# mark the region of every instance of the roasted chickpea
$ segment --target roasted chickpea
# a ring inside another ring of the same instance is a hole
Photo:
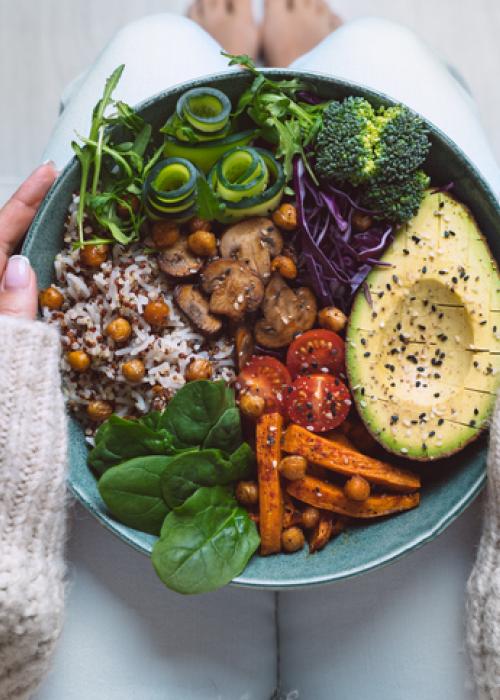
[[[358,475],[353,475],[346,483],[344,487],[344,494],[351,500],[361,502],[366,500],[370,494],[370,485],[366,479]]]
[[[321,327],[338,333],[344,329],[347,323],[347,316],[339,309],[335,307],[325,307],[318,312],[318,322]]]
[[[191,233],[188,237],[188,245],[190,249],[195,255],[203,257],[211,257],[217,254],[217,241],[215,236],[212,232],[201,230]]]
[[[316,527],[319,521],[320,517],[320,513],[318,509],[312,506],[308,506],[303,510],[301,519],[303,527],[308,530]]]
[[[78,372],[82,373],[86,371],[90,366],[91,362],[89,355],[85,351],[81,350],[76,350],[68,353],[66,357],[72,369]]]
[[[243,506],[252,506],[258,503],[259,497],[259,492],[257,483],[254,481],[239,481],[236,487],[235,494],[237,499]]]
[[[291,203],[284,203],[273,213],[272,218],[273,222],[280,228],[289,231],[295,230],[297,226],[297,214],[296,209]]]
[[[303,531],[299,527],[293,526],[282,531],[281,538],[282,547],[285,552],[291,553],[302,549],[305,543],[305,539]]]
[[[60,309],[64,301],[64,297],[60,291],[53,287],[49,287],[46,289],[40,291],[39,296],[39,302],[41,307],[45,307],[51,310],[56,310]]]
[[[211,379],[213,371],[212,363],[206,359],[198,358],[191,361],[187,367],[185,373],[185,378],[187,382],[205,379]]]
[[[353,214],[352,219],[352,224],[356,231],[361,232],[366,231],[373,226],[373,220],[371,216],[367,214],[358,211]]]
[[[160,328],[165,325],[168,319],[170,311],[169,307],[165,302],[160,299],[148,302],[143,311],[143,316],[147,323],[154,327]]]
[[[100,400],[96,400],[90,402],[87,407],[87,414],[90,419],[95,422],[102,422],[108,419],[111,415],[113,411],[111,404],[106,401]]]
[[[125,362],[122,366],[122,374],[128,381],[132,383],[136,383],[141,382],[145,375],[145,367],[143,362],[140,359],[136,358]]]
[[[89,267],[100,267],[107,259],[109,252],[109,245],[105,244],[101,244],[97,245],[86,245],[82,248],[81,248],[79,257],[82,264]]]
[[[152,227],[152,237],[154,244],[157,248],[168,248],[173,246],[177,242],[180,237],[180,230],[177,223],[170,221],[156,221]]]
[[[295,279],[297,276],[297,267],[294,261],[289,257],[283,255],[279,255],[273,259],[271,266],[273,271],[279,272],[283,278],[288,279]]]
[[[124,197],[124,198],[133,213],[137,213],[139,211],[141,202],[139,198],[135,195],[131,194]],[[116,212],[119,218],[123,220],[128,220],[130,217],[130,211],[126,205],[122,203],[119,203],[116,208]]]
[[[260,417],[264,413],[265,407],[265,400],[259,395],[246,392],[240,398],[239,406],[242,413],[249,418],[256,419]]]
[[[282,458],[278,467],[281,475],[287,479],[292,480],[302,479],[305,476],[307,467],[307,460],[303,457],[296,455],[292,455]]]
[[[128,320],[122,317],[118,317],[110,322],[107,326],[105,330],[106,335],[112,338],[115,342],[120,343],[125,342],[130,336],[132,332],[131,326]]]
[[[199,230],[206,231],[211,231],[211,224],[210,222],[199,217],[193,217],[189,222],[188,226],[191,233],[195,232]]]

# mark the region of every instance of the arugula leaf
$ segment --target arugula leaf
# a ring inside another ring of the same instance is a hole
[[[174,457],[162,456],[147,456],[134,458],[109,469],[100,477],[98,484],[99,492],[108,509],[114,517],[127,526],[155,535],[159,534],[164,520],[169,510],[162,496],[161,485],[161,477]]]
[[[200,175],[197,180],[197,213],[200,218],[210,221],[223,219],[225,212],[226,206],[219,200],[210,187],[204,176]]]
[[[260,543],[260,539],[255,524],[244,509],[239,506],[230,489],[220,486],[209,488],[200,488],[181,506],[168,514],[162,528],[160,538],[153,548],[152,562],[158,576],[168,588],[183,594],[195,594],[215,590],[225,585],[242,572]]]
[[[178,507],[201,486],[208,486],[227,485],[233,482],[248,478],[252,475],[255,465],[255,457],[249,445],[245,443],[228,459],[221,450],[213,449],[206,449],[186,452],[173,458],[161,478],[161,491],[166,504],[171,508]]]

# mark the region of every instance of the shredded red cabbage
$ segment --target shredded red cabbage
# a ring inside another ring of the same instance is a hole
[[[296,193],[302,266],[307,272],[307,280],[311,285],[323,305],[336,305],[345,312],[349,311],[354,295],[374,265],[385,265],[378,260],[393,239],[393,227],[388,224],[375,223],[368,231],[360,232],[353,231],[352,216],[357,211],[369,214],[375,213],[358,206],[352,195],[327,184],[316,185],[308,174],[301,158],[297,157],[294,161],[294,188]]]

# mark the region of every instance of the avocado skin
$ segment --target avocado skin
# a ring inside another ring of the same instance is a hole
[[[500,283],[497,266],[470,211],[450,194],[427,191],[417,216],[397,231],[394,242],[382,257],[394,267],[374,269],[366,280],[372,307],[363,290],[356,295],[348,324],[346,343],[346,362],[348,378],[358,411],[368,430],[385,449],[401,457],[429,461],[450,456],[478,437],[487,424],[494,406],[500,361]]]

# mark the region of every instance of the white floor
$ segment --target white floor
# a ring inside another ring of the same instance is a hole
[[[145,14],[167,11],[183,11],[189,0],[0,0],[0,93],[3,99],[0,114],[0,202],[18,181],[38,163],[42,150],[58,112],[59,96],[65,84],[81,71],[98,53],[104,44],[120,26]],[[500,3],[496,0],[332,0],[332,5],[347,19],[368,14],[376,14],[402,22],[415,29],[449,62],[454,64],[465,77],[478,101],[496,153],[500,159],[500,92],[497,79],[500,72]],[[255,0],[258,14],[263,0]]]

